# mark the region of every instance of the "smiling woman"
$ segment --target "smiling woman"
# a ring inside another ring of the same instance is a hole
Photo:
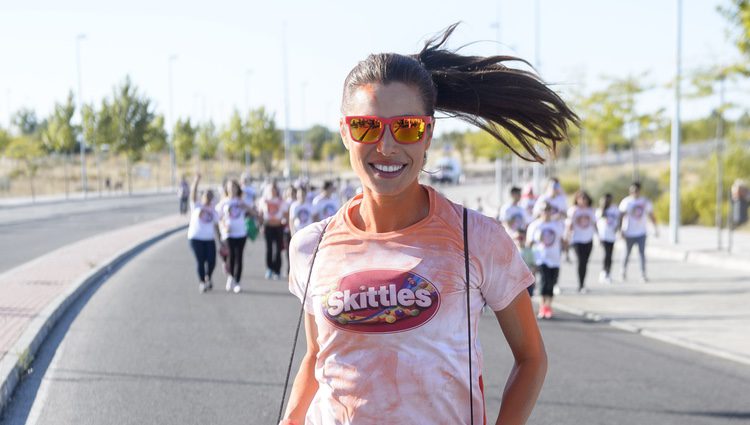
[[[551,148],[565,139],[568,122],[578,119],[556,94],[531,73],[504,67],[503,62],[519,59],[507,57],[465,57],[443,47],[455,24],[413,57],[390,53],[371,55],[352,70],[344,83],[340,132],[363,190],[329,219],[303,229],[294,236],[290,249],[290,289],[303,303],[308,348],[293,384],[283,424],[376,424],[389,417],[396,423],[486,424],[482,373],[483,363],[475,330],[484,304],[493,310],[515,357],[514,369],[505,390],[497,422],[507,424],[525,423],[534,405],[546,374],[546,355],[526,288],[534,280],[504,229],[493,220],[455,204],[417,181],[433,136],[435,110],[459,117],[491,133],[500,142],[527,160],[542,161],[536,146]],[[502,136],[511,133],[517,145]]]

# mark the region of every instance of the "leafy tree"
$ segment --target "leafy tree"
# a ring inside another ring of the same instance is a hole
[[[0,154],[2,154],[10,143],[11,142],[11,138],[10,133],[6,130],[2,128],[0,128]]]
[[[70,92],[64,104],[56,104],[54,110],[48,120],[46,128],[42,131],[42,139],[47,149],[56,152],[67,154],[73,153],[78,145],[78,135],[80,131],[80,127],[72,125],[72,120],[75,113],[75,106],[72,92]]]
[[[149,154],[157,154],[165,151],[168,147],[167,138],[167,133],[164,127],[165,120],[163,115],[157,115],[150,124],[146,136],[145,152]]]
[[[249,135],[250,143],[250,150],[254,157],[259,159],[265,172],[270,174],[273,170],[273,161],[280,158],[284,152],[281,132],[277,130],[274,117],[268,114],[262,106],[260,108],[250,111],[247,124],[247,131]]]
[[[728,0],[729,6],[719,6],[718,10],[733,26],[730,30],[730,36],[741,53],[747,57],[750,57],[750,1],[746,0]]]
[[[198,128],[196,140],[196,144],[198,151],[199,158],[202,160],[208,160],[215,159],[218,151],[220,140],[216,133],[216,126],[210,121],[202,125]]]
[[[32,135],[36,134],[40,126],[40,123],[37,118],[36,114],[33,110],[24,108],[18,111],[12,118],[12,122],[13,126],[17,127],[19,131],[22,135]]]
[[[312,159],[318,161],[323,158],[323,147],[325,143],[333,139],[333,134],[329,129],[321,125],[315,125],[305,132],[304,141],[310,144],[312,151]]]
[[[226,153],[230,158],[235,159],[243,157],[246,149],[250,149],[251,140],[250,139],[250,135],[240,115],[239,111],[235,110],[230,118],[230,120],[221,133],[220,137]]]
[[[346,149],[341,138],[340,133],[336,132],[330,132],[330,138],[323,145],[321,151],[321,157],[325,159],[331,158],[343,155],[347,153]]]
[[[128,181],[128,190],[132,194],[132,166],[143,157],[151,126],[155,116],[151,108],[151,103],[149,99],[141,95],[128,76],[122,85],[114,91],[112,102],[103,102],[102,111],[102,132],[111,138],[111,147],[115,153],[125,155],[127,163],[126,168],[126,173]]]
[[[189,118],[184,120],[178,119],[174,126],[173,139],[175,153],[177,160],[184,163],[189,161],[192,157],[193,153],[195,149],[196,129],[192,126]]]
[[[45,153],[42,147],[40,140],[31,135],[23,134],[11,140],[5,150],[6,157],[19,161],[19,165],[15,170],[16,175],[26,175],[29,179],[30,187],[32,199],[35,199],[35,192],[34,179],[41,165],[41,160]]]

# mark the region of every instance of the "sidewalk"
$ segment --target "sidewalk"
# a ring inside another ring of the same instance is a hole
[[[129,257],[132,253],[158,239],[186,227],[186,217],[174,215],[101,234],[69,245],[32,260],[0,275],[0,412],[7,401],[20,377],[30,365],[36,351],[49,331],[67,307],[87,288],[109,272],[112,267]]]
[[[0,197],[0,210],[4,209],[38,205],[46,205],[69,202],[95,201],[98,200],[128,198],[150,196],[167,195],[171,194],[176,197],[177,189],[169,186],[165,186],[158,189],[150,189],[133,191],[130,195],[127,190],[107,191],[90,190],[84,196],[84,192],[71,192],[67,197],[65,194],[45,195],[36,196],[35,198],[27,197]]]
[[[649,237],[647,245],[647,270],[650,281],[641,284],[637,249],[632,250],[628,271],[629,280],[622,282],[620,278],[624,253],[624,242],[616,245],[612,271],[613,285],[597,284],[602,262],[601,250],[596,246],[590,262],[586,283],[589,293],[577,294],[577,275],[575,264],[562,263],[560,285],[563,291],[555,300],[555,308],[598,321],[603,321],[621,329],[734,361],[750,365],[750,234],[738,232],[734,234],[734,248],[732,254],[703,247],[717,244],[715,229],[687,226],[680,231],[681,244],[677,247],[670,246],[663,228],[660,238]],[[575,263],[575,256],[571,251],[571,258]]]

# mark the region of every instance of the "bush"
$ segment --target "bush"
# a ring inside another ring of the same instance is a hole
[[[590,192],[595,205],[598,205],[598,201],[606,193],[611,193],[614,199],[615,203],[618,203],[629,194],[629,188],[632,182],[632,177],[628,174],[621,174],[614,177],[592,185]],[[658,180],[643,175],[640,181],[641,185],[641,193],[649,199],[654,200],[659,198],[663,190]]]

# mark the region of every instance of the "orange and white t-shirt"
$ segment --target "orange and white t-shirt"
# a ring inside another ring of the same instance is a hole
[[[350,212],[362,201],[362,195],[355,196],[331,219],[308,226],[293,236],[290,252],[290,291],[302,300],[314,250],[324,226],[328,226],[316,257],[304,306],[306,312],[315,315],[319,349],[314,371],[319,388],[307,412],[306,425],[394,423],[427,424],[466,424],[470,423],[465,268],[461,208],[426,186],[429,196],[429,215],[410,227],[395,232],[371,233],[360,230],[351,223]],[[533,282],[533,277],[501,224],[470,209],[468,219],[470,265],[473,405],[475,424],[484,424],[484,398],[481,383],[483,360],[477,333],[481,310],[485,304],[494,311],[502,310]]]

